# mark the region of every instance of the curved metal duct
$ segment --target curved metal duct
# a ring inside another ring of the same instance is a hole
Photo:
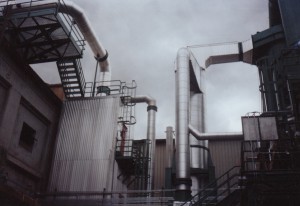
[[[59,9],[60,12],[68,14],[73,17],[73,18],[77,24],[78,27],[82,33],[89,45],[94,54],[96,59],[100,64],[101,72],[110,72],[108,57],[108,54],[97,37],[96,34],[90,25],[90,23],[83,10],[72,2],[66,1],[64,1],[64,2],[66,6],[60,6]]]
[[[183,201],[189,199],[191,192],[191,183],[190,166],[198,168],[204,165],[200,165],[200,160],[197,158],[190,160],[190,145],[189,132],[198,140],[192,138],[191,141],[194,145],[199,145],[199,139],[207,148],[207,141],[202,141],[205,140],[238,139],[243,139],[242,133],[232,133],[210,134],[204,133],[203,99],[202,94],[191,92],[190,83],[190,54],[187,48],[180,48],[177,54],[176,69],[176,192],[175,196],[176,200]],[[193,155],[200,156],[202,155],[197,151],[192,150]],[[200,181],[193,178],[193,184],[199,185]],[[202,153],[203,158],[204,160],[206,154]],[[205,160],[201,162],[205,164]]]
[[[152,189],[153,180],[154,168],[155,147],[155,128],[156,120],[155,122],[156,116],[157,108],[155,99],[149,96],[143,95],[145,96],[138,96],[130,98],[129,102],[130,101],[132,103],[147,103],[148,105],[147,109],[148,113],[147,134],[147,140],[150,140],[152,144],[151,151],[149,148],[148,151],[148,157],[152,158],[151,159],[148,166],[148,173],[150,177],[149,182],[148,186],[147,184],[147,189],[150,190]]]
[[[177,56],[176,67],[177,67],[176,74],[176,192],[175,197],[179,200],[185,200],[189,198],[191,194],[191,189],[190,166],[190,148],[188,133],[189,116],[190,98],[190,86],[189,63],[189,53],[187,48],[182,48],[178,50]]]

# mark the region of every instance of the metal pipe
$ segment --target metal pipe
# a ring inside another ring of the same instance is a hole
[[[83,10],[72,2],[68,1],[64,1],[65,5],[65,8],[64,6],[60,6],[58,11],[64,13],[68,14],[73,17],[73,18],[77,24],[78,27],[82,33],[89,45],[95,56],[96,60],[100,62],[101,73],[102,72],[108,72],[110,71],[108,58],[108,54],[101,43],[98,39],[96,34],[93,29],[90,25],[90,23]]]
[[[203,99],[203,95],[204,94],[200,93],[191,92],[190,97],[190,112],[191,110],[190,118],[190,124],[192,125],[199,130],[199,131],[204,132],[204,116]],[[205,169],[205,163],[207,162],[204,157],[206,153],[206,151],[201,148],[197,147],[190,147],[190,166],[191,168],[200,169]],[[192,192],[192,196],[196,194],[199,188],[201,188],[201,185],[205,185],[204,184],[202,180],[204,179],[198,176],[200,175],[191,175],[192,184],[191,188]],[[194,136],[190,134],[189,136],[190,140],[190,145],[196,145],[203,146],[204,144],[204,140],[198,141]],[[199,75],[201,74],[197,74],[195,75]]]
[[[166,128],[166,168],[170,168],[172,167],[173,155],[174,148],[173,147],[173,127],[170,126]]]
[[[177,56],[176,67],[177,68],[176,73],[176,193],[176,197],[179,200],[185,200],[190,197],[191,189],[190,166],[190,148],[188,134],[189,115],[190,97],[190,83],[189,60],[189,53],[187,48],[182,48],[178,50]]]
[[[203,103],[203,94],[199,93],[191,93],[190,104],[190,112],[191,110],[190,118],[190,124],[198,130],[202,132],[204,132],[203,119],[203,109],[202,111]],[[203,155],[200,149],[195,147],[190,149],[191,156],[190,158],[191,168],[202,168],[203,170],[203,164],[202,157]],[[190,135],[190,144],[193,145],[202,145],[200,141],[196,139],[193,135]]]
[[[243,140],[243,133],[241,132],[222,133],[203,133],[199,132],[196,128],[191,125],[188,126],[189,131],[193,136],[199,140],[220,141],[218,140]]]
[[[148,157],[150,157],[150,160],[148,166],[149,182],[146,189],[151,190],[152,188],[153,181],[154,167],[155,147],[155,122],[156,114],[157,110],[156,101],[155,99],[149,96],[143,95],[145,96],[138,96],[130,98],[129,101],[132,103],[147,103],[148,105],[147,109],[148,113],[147,133],[147,140],[150,140],[152,144],[151,151],[149,148],[148,153]]]

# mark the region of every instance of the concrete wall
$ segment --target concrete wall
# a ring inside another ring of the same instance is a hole
[[[34,190],[42,190],[46,188],[51,159],[51,154],[55,139],[60,112],[61,102],[51,91],[48,87],[37,75],[30,67],[20,63],[17,57],[2,47],[0,51],[0,146],[7,152],[7,159],[5,168],[8,178],[8,184],[19,189],[27,191]],[[31,149],[26,149],[20,142],[20,137],[24,123],[30,127],[34,132],[34,142]]]

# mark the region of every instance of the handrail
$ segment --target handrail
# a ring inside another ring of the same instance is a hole
[[[195,195],[188,201],[182,204],[181,206],[183,206],[187,204],[192,205],[199,204],[200,206],[202,202],[206,199],[214,194],[216,194],[212,200],[209,200],[209,202],[217,200],[220,195],[226,193],[224,192],[229,191],[228,194],[228,196],[231,192],[232,186],[234,186],[238,184],[238,182],[236,182],[231,185],[230,182],[233,179],[238,176],[239,176],[240,173],[235,173],[232,175],[230,175],[231,172],[238,168],[240,168],[240,166],[235,166],[229,169],[229,170],[219,177],[217,179],[206,186],[199,192]],[[226,191],[225,189],[222,193],[218,194],[218,190],[222,189],[221,187],[223,186],[226,185]],[[220,181],[222,182],[218,184],[219,181],[223,179],[226,177],[225,181]]]

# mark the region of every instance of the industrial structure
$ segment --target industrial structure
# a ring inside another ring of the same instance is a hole
[[[300,38],[300,29],[296,26],[300,18],[297,12],[300,8],[300,3],[296,0],[269,0],[270,28],[252,36],[252,47],[248,47],[245,42],[237,43],[232,45],[235,49],[233,53],[212,54],[206,57],[205,65],[200,65],[194,60],[189,47],[179,49],[176,64],[176,123],[175,130],[171,127],[166,128],[166,139],[156,140],[155,127],[157,107],[155,99],[147,95],[136,95],[136,84],[134,80],[128,83],[118,80],[111,80],[108,53],[98,39],[83,11],[74,4],[61,0],[42,0],[12,1],[0,1],[0,199],[1,205],[55,206],[66,205],[237,205],[251,206],[300,205],[300,74],[299,70]],[[204,97],[202,73],[212,64],[235,62],[238,61],[256,65],[259,69],[262,112],[242,117],[243,132],[214,134],[205,132]],[[31,69],[30,64],[40,63],[55,62],[61,79],[61,85],[48,85]],[[136,122],[134,106],[140,103],[147,103],[147,128],[145,133],[146,139],[134,140],[131,129]],[[96,68],[94,82],[86,82],[83,73],[84,66],[80,62],[83,56],[86,41],[95,56]]]

